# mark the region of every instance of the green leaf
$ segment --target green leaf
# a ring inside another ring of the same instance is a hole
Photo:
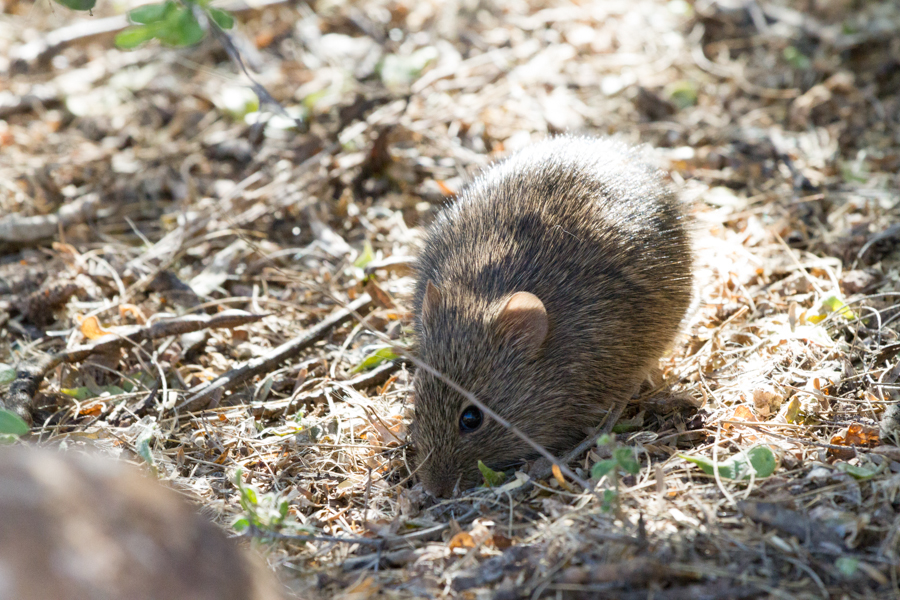
[[[373,249],[371,244],[369,240],[365,240],[363,250],[359,257],[354,261],[353,265],[358,268],[365,268],[375,257]]]
[[[485,484],[489,487],[496,487],[502,484],[505,480],[505,474],[501,472],[497,472],[491,469],[480,460],[478,462],[478,468],[484,478]]]
[[[670,85],[667,90],[671,100],[679,109],[683,109],[695,105],[698,99],[698,92],[696,83],[686,80],[682,80]]]
[[[64,388],[60,389],[60,392],[73,398],[80,401],[90,398],[94,397],[96,395],[87,387],[80,387],[76,388]]]
[[[613,442],[614,437],[609,434],[604,433],[598,438],[597,442],[597,446],[606,446]]]
[[[150,4],[138,7],[128,12],[128,17],[133,23],[142,24],[149,24],[158,22],[163,20],[177,9],[175,2],[169,1],[164,3]]]
[[[385,347],[373,352],[366,356],[361,363],[354,368],[350,373],[358,373],[362,371],[371,369],[386,361],[398,358],[398,356],[391,348]]]
[[[591,473],[592,478],[599,479],[612,471],[616,468],[618,463],[615,459],[608,459],[599,461],[592,466]]]
[[[244,505],[245,510],[248,510],[258,505],[258,494],[255,488],[249,485],[242,488],[242,500],[241,504]]]
[[[420,49],[408,55],[400,55],[390,54],[384,57],[378,70],[384,83],[388,87],[394,87],[408,85],[418,77],[424,68],[438,57],[438,50],[431,45]]]
[[[794,46],[786,46],[782,52],[783,56],[790,66],[798,70],[806,70],[810,68],[811,62],[809,58],[802,53],[799,49]]]
[[[616,504],[617,496],[616,490],[608,489],[604,490],[601,504],[601,508],[604,512],[608,512],[612,510]]]
[[[640,464],[635,460],[634,451],[631,447],[626,446],[615,449],[613,453],[614,459],[623,470],[630,474],[635,475],[640,472]]]
[[[178,10],[164,21],[156,35],[162,43],[172,46],[187,46],[192,45],[203,39],[204,32],[189,8],[183,8]]]
[[[835,465],[837,470],[850,475],[854,478],[862,481],[871,479],[883,471],[887,465],[887,461],[883,461],[881,465],[877,466],[871,464],[865,465],[854,465],[844,462],[840,462]]]
[[[860,560],[854,557],[839,557],[835,562],[835,566],[842,575],[848,578],[855,576],[857,572]]]
[[[719,476],[726,479],[737,480],[743,480],[750,479],[753,472],[756,478],[768,477],[773,474],[777,465],[777,460],[771,449],[766,446],[755,446],[747,451],[735,455],[723,462],[719,462],[718,467]],[[712,461],[703,457],[695,457],[679,454],[681,458],[698,465],[706,474],[713,475],[715,467]]]
[[[233,522],[232,526],[237,532],[241,532],[250,527],[250,521],[244,516],[239,517]]]
[[[149,41],[155,37],[155,28],[143,26],[131,27],[124,30],[115,36],[114,44],[120,48],[127,49],[134,48],[145,42]]]
[[[857,319],[856,313],[850,310],[840,297],[836,295],[831,295],[821,300],[818,305],[817,314],[808,315],[806,320],[811,323],[816,324],[826,319],[832,313],[836,313],[840,316],[848,320]]]
[[[618,433],[616,434],[634,432],[642,429],[642,427],[636,424],[630,423],[616,423],[612,429],[613,433]]]
[[[16,370],[8,365],[0,363],[0,385],[4,385],[10,383],[15,380],[16,376]]]
[[[142,457],[149,466],[155,470],[155,461],[151,451],[150,444],[154,437],[153,427],[146,427],[139,435],[136,442],[137,453]]]
[[[4,409],[0,409],[0,435],[6,435],[19,436],[27,434],[31,429],[26,422],[13,412]]]
[[[836,295],[832,295],[822,300],[822,305],[830,311],[832,312],[836,312],[841,316],[849,320],[857,318],[854,312],[848,308],[841,298]]]
[[[97,0],[55,0],[60,4],[64,6],[73,10],[84,11],[88,11],[94,8]]]
[[[214,22],[222,29],[231,29],[234,24],[234,19],[229,13],[215,8],[209,8],[208,13]]]

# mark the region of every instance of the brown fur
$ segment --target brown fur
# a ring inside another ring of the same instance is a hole
[[[690,302],[692,285],[690,241],[682,208],[659,174],[641,161],[639,152],[615,141],[560,136],[535,145],[490,168],[440,214],[428,232],[418,260],[414,302],[416,339],[420,359],[458,384],[552,452],[560,454],[577,444],[615,402],[625,402],[673,341]],[[468,402],[436,378],[420,370],[415,377],[415,418],[411,432],[420,462],[418,472],[428,492],[443,497],[479,482],[478,459],[495,469],[504,469],[535,457],[534,451],[508,430],[486,417],[478,430],[462,434],[458,421]]]
[[[0,597],[22,600],[162,600],[181,599],[204,600],[273,600],[284,598],[274,577],[244,553],[222,531],[199,515],[196,508],[151,478],[142,476],[126,465],[104,458],[24,448],[0,448],[0,589]]]

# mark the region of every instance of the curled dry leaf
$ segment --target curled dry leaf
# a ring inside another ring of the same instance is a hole
[[[881,444],[878,428],[855,423],[843,429],[836,434],[831,438],[830,443],[837,446],[848,446],[847,450],[828,449],[829,456],[844,459],[852,458],[855,454],[853,447],[874,447]]]
[[[448,542],[448,547],[451,551],[457,549],[457,548],[470,549],[475,547],[476,543],[472,536],[468,532],[462,531],[454,535]]]
[[[99,321],[96,316],[90,316],[86,318],[76,317],[76,319],[79,323],[81,333],[88,339],[95,340],[111,333],[111,332],[102,328]]]
[[[119,312],[120,318],[124,318],[128,315],[134,318],[137,323],[141,325],[146,324],[146,319],[139,307],[133,304],[121,304],[119,307]]]

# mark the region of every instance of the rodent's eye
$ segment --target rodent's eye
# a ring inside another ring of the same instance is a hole
[[[481,410],[474,406],[469,405],[462,413],[459,422],[461,433],[470,433],[478,429],[481,425],[483,421],[483,415]]]

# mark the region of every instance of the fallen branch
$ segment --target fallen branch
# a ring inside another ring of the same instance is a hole
[[[26,244],[53,237],[58,233],[59,229],[84,222],[95,217],[101,203],[98,194],[88,194],[79,199],[64,205],[54,214],[24,217],[18,214],[11,214],[0,219],[0,242],[4,242],[16,244]]]
[[[17,370],[17,377],[11,384],[6,398],[0,398],[0,407],[16,413],[31,424],[34,397],[47,374],[61,364],[81,362],[93,354],[104,354],[126,347],[138,345],[146,341],[208,329],[234,328],[261,320],[265,315],[257,315],[238,310],[227,310],[212,316],[200,315],[189,315],[182,317],[158,321],[149,326],[136,326],[125,328],[118,332],[105,335],[91,344],[80,345],[64,351],[42,357],[36,361],[22,365]]]
[[[189,397],[175,408],[176,410],[185,409],[189,411],[199,409],[216,394],[221,394],[254,377],[271,371],[283,362],[296,356],[303,350],[324,337],[332,329],[351,319],[357,313],[368,309],[373,302],[369,294],[364,294],[344,308],[337,311],[308,330],[298,337],[288,341],[275,348],[266,355],[252,359],[241,365],[225,373],[212,382],[206,382],[189,390]]]

